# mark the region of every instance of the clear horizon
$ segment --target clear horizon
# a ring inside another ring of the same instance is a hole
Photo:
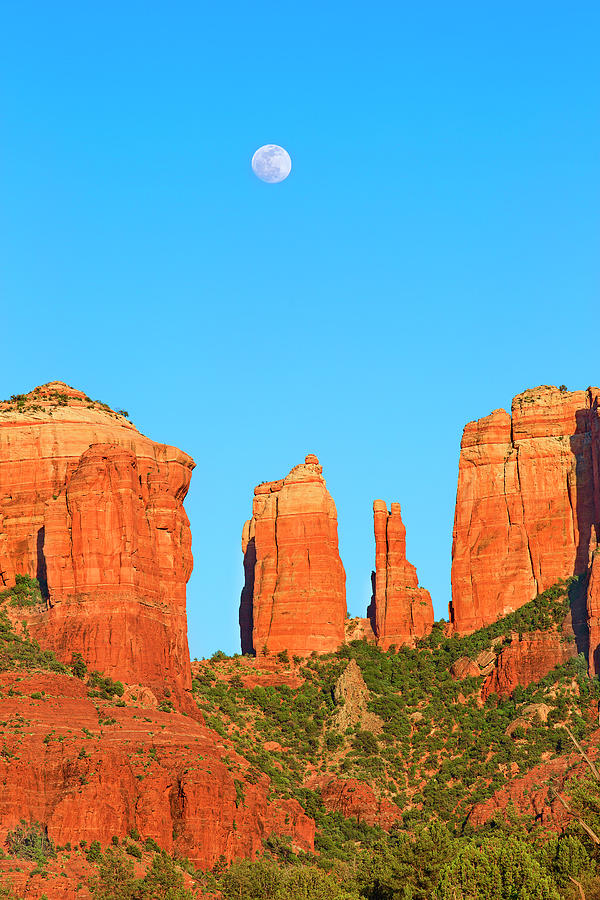
[[[232,4],[216,9],[176,1],[168,10],[137,2],[92,8],[61,1],[51,5],[29,1],[2,11],[1,52],[3,140],[0,214],[4,351],[1,396],[24,392],[49,380],[62,380],[115,407],[127,409],[137,427],[154,440],[177,445],[197,462],[186,507],[192,525],[194,570],[187,592],[191,657],[239,652],[238,607],[243,578],[241,534],[256,483],[282,477],[309,452],[316,452],[338,511],[340,552],[346,570],[349,614],[366,615],[374,553],[372,501],[400,502],[407,531],[407,556],[432,596],[437,618],[446,617],[450,590],[450,555],[460,440],[464,424],[502,406],[530,386],[565,383],[571,391],[599,383],[594,354],[594,313],[598,308],[598,31],[600,11],[596,4],[526,4],[424,3],[417,8],[307,3],[304,7]],[[292,172],[282,184],[263,184],[251,173],[251,155],[267,142],[281,144],[292,156]]]

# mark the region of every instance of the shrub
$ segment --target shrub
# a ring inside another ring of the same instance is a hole
[[[15,579],[15,586],[0,593],[0,603],[7,599],[11,606],[21,608],[34,607],[43,603],[40,586],[38,580],[27,575],[16,574]]]
[[[378,742],[376,737],[372,732],[366,731],[360,731],[354,736],[353,745],[354,749],[364,754],[376,754],[378,750]]]
[[[102,854],[100,842],[98,840],[94,840],[90,845],[89,849],[86,854],[87,861],[91,863],[96,863],[102,861]]]
[[[193,900],[193,894],[184,887],[183,876],[172,859],[162,850],[153,857],[152,864],[143,879],[137,882],[135,900],[175,900]]]
[[[118,849],[108,848],[103,855],[98,867],[97,877],[90,879],[89,886],[94,900],[133,900],[135,885],[133,862],[127,859],[124,853]]]
[[[144,840],[144,849],[147,851],[156,853],[160,852],[160,847],[153,838],[149,837]]]
[[[103,676],[101,672],[93,671],[89,673],[88,684],[88,696],[107,700],[111,700],[115,696],[122,697],[124,693],[124,685],[119,681],[113,681],[109,676]]]
[[[84,679],[87,673],[87,666],[81,653],[73,651],[71,659],[71,669],[74,676],[82,680]]]
[[[19,825],[7,833],[6,843],[11,855],[21,858],[35,861],[40,865],[44,865],[48,857],[56,857],[56,852],[53,844],[48,837],[47,827],[35,822],[28,823],[23,818]]]

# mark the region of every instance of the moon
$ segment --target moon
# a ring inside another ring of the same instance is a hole
[[[259,148],[254,154],[252,158],[252,168],[256,176],[264,182],[269,183],[279,183],[286,179],[290,173],[292,165],[290,156],[286,150],[280,146],[275,144],[267,144]]]

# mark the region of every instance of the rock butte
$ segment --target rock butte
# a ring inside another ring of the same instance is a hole
[[[399,646],[405,644],[414,645],[416,641],[430,632],[434,621],[434,613],[430,593],[419,586],[416,568],[406,560],[406,529],[402,521],[400,503],[392,503],[389,514],[385,501],[375,500],[373,505],[375,540],[375,551],[374,594],[368,613],[379,646],[385,650],[394,645]]]
[[[0,585],[12,586],[18,573],[38,577],[47,604],[28,615],[30,632],[44,648],[54,650],[60,659],[69,663],[73,651],[81,652],[89,666],[122,681],[148,685],[160,698],[169,692],[182,699],[192,684],[187,638],[186,583],[192,570],[191,531],[183,505],[194,464],[190,456],[173,447],[146,439],[125,417],[61,382],[52,382],[0,405]]]
[[[303,464],[295,466],[284,479],[258,485],[254,490],[253,514],[243,527],[242,546],[244,557],[245,581],[240,604],[240,623],[242,652],[259,654],[284,651],[303,656],[314,651],[320,653],[334,651],[343,643],[346,617],[345,572],[339,555],[336,506],[327,489],[317,457],[310,453]]]
[[[513,611],[561,579],[586,572],[600,535],[600,447],[599,388],[571,392],[551,386],[540,386],[517,395],[512,402],[512,416],[500,409],[466,426],[462,437],[453,539],[451,623],[458,633],[469,633]]]

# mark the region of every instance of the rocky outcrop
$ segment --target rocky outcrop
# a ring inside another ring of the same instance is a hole
[[[240,605],[240,623],[242,652],[260,654],[284,651],[303,656],[316,652],[332,652],[344,642],[344,626],[346,615],[345,574],[338,550],[337,515],[334,501],[327,490],[318,458],[311,454],[282,480],[264,483],[255,488],[252,518],[244,524],[242,543],[244,558],[245,582]]]
[[[475,829],[481,828],[493,819],[514,823],[515,811],[520,815],[547,829],[563,832],[574,817],[568,813],[558,797],[564,786],[568,787],[567,772],[572,772],[577,763],[577,756],[567,755],[540,764],[522,777],[517,777],[518,765],[513,763],[514,770],[513,777],[506,780],[506,784],[489,798],[474,805],[467,818],[468,824]]]
[[[589,653],[588,657],[590,678],[600,675],[600,550],[596,550],[593,555],[593,559],[587,589],[587,619],[589,634]]]
[[[337,680],[333,692],[334,701],[337,708],[332,720],[332,727],[340,733],[345,733],[349,727],[360,727],[360,729],[378,734],[383,731],[383,721],[367,708],[371,695],[357,662],[352,658]]]
[[[75,650],[81,652],[89,666],[124,681],[148,685],[160,698],[168,692],[181,696],[191,685],[186,616],[186,583],[192,570],[191,533],[183,505],[194,464],[187,453],[144,437],[123,415],[58,381],[0,404],[0,585],[11,586],[19,573],[38,577],[46,605],[28,615],[30,632],[44,648],[52,649],[67,663]]]
[[[268,800],[269,779],[263,775],[246,779],[248,763],[220,742],[215,733],[187,715],[149,709],[131,696],[125,707],[89,699],[84,683],[62,674],[37,672],[25,675],[21,672],[0,672],[0,716],[3,722],[0,768],[0,845],[4,845],[6,834],[22,820],[42,823],[55,844],[99,841],[107,846],[114,835],[124,839],[133,828],[144,838],[152,838],[167,852],[190,858],[198,866],[209,869],[222,857],[227,861],[257,854],[270,833],[289,837],[295,850],[313,851],[315,825],[295,800]],[[27,731],[21,729],[26,719]]]
[[[503,697],[509,697],[517,686],[525,687],[542,679],[554,668],[577,656],[577,649],[575,641],[571,635],[556,631],[539,631],[521,635],[513,634],[511,643],[500,652],[494,669],[487,677],[482,688],[482,696],[484,700],[493,693]]]
[[[433,607],[429,592],[419,586],[416,568],[406,560],[406,530],[402,521],[400,503],[392,503],[389,514],[385,501],[375,500],[373,505],[375,540],[375,554],[374,593],[368,613],[379,646],[386,651],[390,646],[411,645],[430,632],[434,621]]]
[[[544,385],[515,396],[511,415],[500,409],[466,426],[462,437],[453,541],[451,624],[458,633],[469,633],[511,612],[563,578],[585,572],[600,534],[600,451],[599,388],[573,392]]]
[[[486,676],[490,674],[494,671],[497,657],[494,650],[482,650],[474,659],[464,656],[457,659],[450,667],[450,674],[456,680],[461,680],[468,677],[473,677]]]
[[[385,798],[378,798],[370,785],[355,779],[340,779],[321,777],[315,780],[315,786],[319,787],[325,808],[330,812],[337,812],[344,816],[366,824],[372,827],[377,826],[389,831],[395,824],[402,820],[403,814],[401,809],[393,802]]]

